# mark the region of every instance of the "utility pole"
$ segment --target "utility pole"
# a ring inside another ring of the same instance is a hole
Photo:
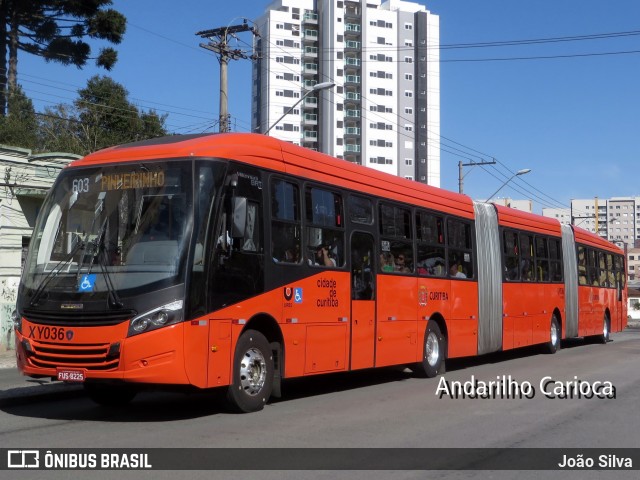
[[[464,177],[463,172],[463,166],[477,166],[492,165],[498,163],[494,160],[488,162],[483,161],[479,162],[474,162],[463,164],[462,161],[458,161],[459,175],[459,193],[463,194],[463,181]]]
[[[230,60],[247,59],[255,60],[257,55],[249,55],[245,52],[239,49],[231,49],[229,46],[229,37],[236,38],[236,34],[242,32],[251,31],[254,36],[259,36],[256,28],[247,24],[246,18],[242,24],[238,25],[232,25],[198,32],[195,34],[210,41],[205,44],[200,42],[200,46],[217,54],[220,65],[220,84],[219,107],[219,131],[222,133],[230,131],[230,116],[228,110],[228,65]]]

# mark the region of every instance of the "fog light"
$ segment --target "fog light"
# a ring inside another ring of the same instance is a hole
[[[27,339],[23,339],[21,343],[23,348],[27,354],[33,354],[34,352],[30,343]]]
[[[112,358],[117,357],[120,355],[120,346],[121,346],[119,342],[110,345],[109,352],[108,350],[107,356],[108,358]]]

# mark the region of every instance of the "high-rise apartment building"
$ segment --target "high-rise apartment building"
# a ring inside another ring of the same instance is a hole
[[[440,186],[440,101],[439,70],[439,18],[420,4],[395,0],[278,0],[268,7],[264,15],[256,21],[260,36],[257,42],[258,61],[254,63],[253,84],[252,128],[256,131],[266,132],[283,140],[321,151],[345,160],[435,186]],[[336,83],[333,88],[314,91],[314,86],[327,82]]]

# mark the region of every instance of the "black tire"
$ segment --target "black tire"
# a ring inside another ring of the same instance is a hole
[[[610,331],[611,327],[610,320],[607,314],[605,313],[603,321],[603,328],[602,333],[596,336],[597,342],[599,343],[606,344],[610,339]]]
[[[413,367],[413,371],[420,376],[431,378],[441,374],[445,373],[445,361],[446,339],[442,333],[437,323],[433,320],[429,320],[425,333],[423,344],[423,357],[422,361]]]
[[[551,317],[550,328],[550,337],[549,341],[546,345],[546,349],[547,353],[551,354],[555,354],[561,347],[561,330],[559,322],[555,314]]]
[[[274,370],[273,354],[269,343],[263,334],[254,330],[247,330],[240,337],[236,346],[233,364],[232,382],[228,389],[227,398],[231,408],[236,411],[247,413],[261,410],[269,399],[273,388]]]
[[[123,406],[128,404],[134,399],[137,394],[137,390],[133,387],[128,385],[121,385],[93,383],[85,383],[84,386],[85,391],[92,401],[100,405],[112,407]]]

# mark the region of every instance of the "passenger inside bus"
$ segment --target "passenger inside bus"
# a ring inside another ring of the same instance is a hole
[[[409,267],[407,266],[406,262],[406,258],[404,254],[403,253],[399,253],[395,258],[394,271],[401,273],[410,273],[411,271]]]
[[[394,266],[395,264],[393,255],[389,252],[385,252],[380,255],[380,267],[381,271],[386,273],[393,272],[395,268]]]
[[[316,249],[314,258],[309,260],[310,265],[322,266],[331,267],[336,267],[337,265],[336,261],[328,246],[323,245],[319,245]]]
[[[451,277],[458,278],[467,278],[466,274],[462,271],[462,268],[460,264],[456,261],[454,261],[450,267],[450,271],[449,272]]]

